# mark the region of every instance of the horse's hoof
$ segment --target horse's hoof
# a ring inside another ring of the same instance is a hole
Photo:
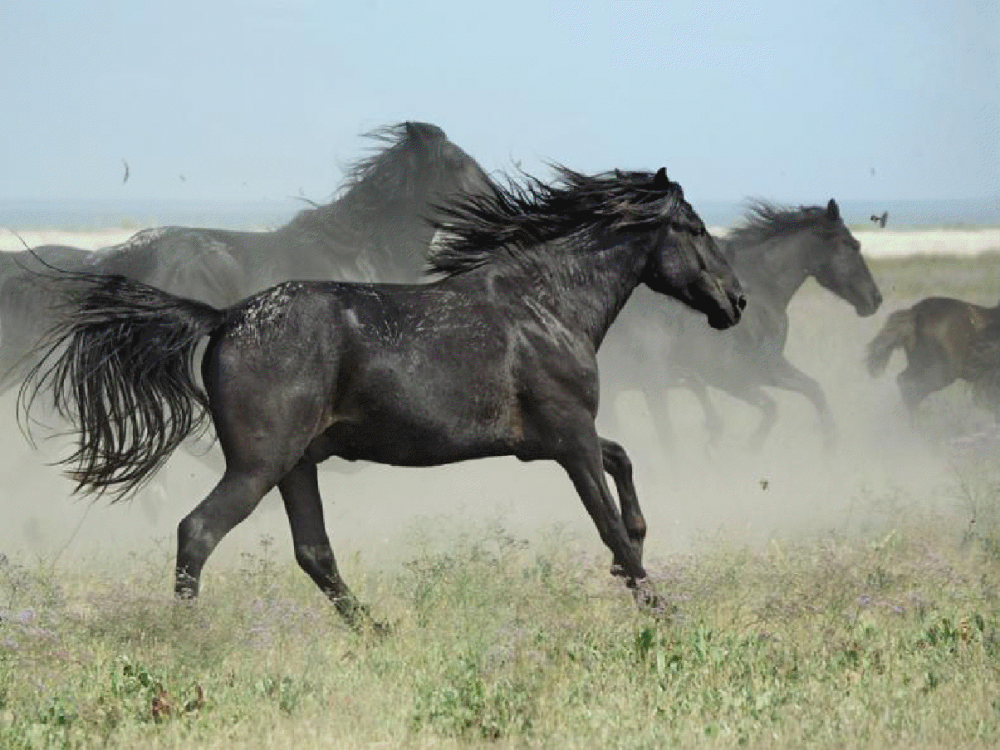
[[[647,576],[645,570],[640,566],[638,573],[638,576],[628,573],[624,565],[616,560],[611,564],[610,572],[613,577],[623,578],[633,583],[636,579],[643,579]]]
[[[396,627],[392,624],[372,619],[369,619],[365,622],[356,624],[354,628],[357,633],[376,642],[381,641],[394,634]]]
[[[633,598],[639,610],[645,613],[658,618],[668,618],[677,612],[677,607],[666,599],[655,592],[649,582],[644,579],[637,582],[633,579],[627,584],[632,591]]]

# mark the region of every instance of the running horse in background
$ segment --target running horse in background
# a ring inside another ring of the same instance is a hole
[[[860,244],[844,223],[836,201],[831,199],[826,206],[786,208],[762,201],[752,201],[743,225],[734,229],[720,245],[746,291],[749,303],[741,325],[729,331],[711,331],[690,323],[688,311],[676,305],[670,318],[658,311],[626,310],[609,340],[626,358],[622,384],[643,390],[662,444],[671,444],[669,408],[664,390],[669,387],[687,387],[696,395],[704,412],[711,445],[716,443],[722,434],[723,422],[708,395],[707,386],[715,387],[762,410],[762,420],[750,440],[750,448],[760,450],[777,420],[777,403],[763,388],[778,388],[800,393],[812,403],[819,416],[825,445],[829,450],[835,444],[835,428],[826,398],[818,382],[789,362],[784,353],[789,331],[788,303],[808,277],[851,304],[859,316],[871,316],[879,307],[883,298],[861,253]],[[649,331],[657,333],[655,342],[650,338]]]
[[[430,257],[431,270],[444,278],[420,285],[296,281],[282,284],[222,310],[123,278],[78,274],[66,280],[70,303],[43,359],[22,386],[19,403],[26,410],[38,393],[52,391],[57,409],[77,426],[79,448],[68,460],[79,489],[125,495],[141,486],[207,414],[211,416],[227,465],[215,489],[179,524],[175,589],[182,598],[197,595],[202,567],[218,542],[253,511],[265,493],[277,485],[289,519],[297,561],[352,626],[365,626],[371,621],[339,575],[325,529],[316,465],[331,456],[403,466],[430,466],[494,456],[555,460],[567,473],[614,559],[613,572],[635,581],[646,576],[641,559],[646,525],[639,506],[628,456],[621,446],[598,436],[595,425],[599,394],[596,352],[615,317],[639,283],[694,307],[717,329],[735,325],[745,304],[739,283],[698,216],[664,172],[615,172],[588,176],[558,167],[556,183],[512,184],[485,196],[465,195],[443,206],[436,225],[445,235]],[[201,360],[203,391],[191,371],[200,340],[209,340]],[[620,512],[604,477],[606,470],[616,483]]]
[[[226,306],[280,282],[290,280],[416,281],[421,275],[434,230],[429,221],[437,215],[435,205],[459,193],[490,194],[493,182],[474,159],[449,140],[441,128],[428,123],[406,122],[367,133],[381,148],[351,166],[341,195],[331,203],[300,211],[287,225],[272,231],[246,231],[177,227],[142,230],[123,244],[94,252],[62,246],[45,246],[15,254],[0,253],[0,393],[13,387],[36,360],[31,353],[54,321],[46,272],[51,268],[103,275],[119,275],[216,306]]]
[[[959,380],[970,382],[977,400],[1000,416],[997,385],[997,378],[1000,373],[1000,360],[997,355],[1000,344],[1000,306],[988,307],[948,297],[928,297],[909,308],[892,313],[883,327],[868,346],[867,364],[871,377],[877,377],[884,372],[896,348],[903,348],[908,365],[896,378],[906,408],[912,416],[927,396]]]

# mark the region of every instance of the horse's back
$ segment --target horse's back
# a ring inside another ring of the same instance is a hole
[[[970,338],[997,318],[997,311],[991,308],[949,297],[928,297],[911,307],[917,337],[929,337],[962,351]]]
[[[87,270],[98,274],[118,274],[179,296],[190,298],[218,307],[230,306],[251,293],[243,282],[243,270],[235,257],[235,250],[246,233],[226,230],[179,227],[159,227],[139,232],[122,244],[99,251]]]
[[[237,444],[241,435],[252,434],[264,424],[278,423],[277,414],[292,414],[288,429],[295,431],[294,441],[317,441],[309,450],[315,461],[331,455],[403,465],[425,465],[504,452],[518,429],[518,392],[510,356],[517,343],[501,316],[488,316],[482,298],[425,285],[356,284],[335,282],[287,282],[256,295],[228,310],[226,322],[207,354],[203,371],[223,447]],[[468,451],[453,459],[448,452],[456,438],[468,444]],[[386,440],[388,425],[399,440]],[[305,433],[293,425],[312,425]]]
[[[915,304],[910,310],[913,328],[913,340],[907,351],[908,358],[918,367],[944,367],[950,379],[964,377],[970,345],[981,332],[997,319],[997,310],[950,297],[929,297]]]

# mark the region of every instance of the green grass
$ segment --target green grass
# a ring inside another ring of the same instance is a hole
[[[660,600],[655,608],[635,606],[627,589],[606,574],[607,560],[590,558],[558,534],[528,544],[493,526],[467,533],[459,546],[444,554],[416,545],[409,563],[376,574],[349,563],[347,572],[377,613],[394,624],[393,634],[379,641],[347,631],[304,575],[272,554],[268,540],[239,566],[213,568],[201,601],[177,604],[169,597],[169,559],[156,557],[58,566],[8,561],[0,569],[0,748],[152,747],[649,747],[995,747],[1000,742],[1000,540],[995,481],[975,474],[956,484],[953,515],[909,515],[905,526],[883,526],[855,538],[830,533],[794,543],[776,540],[757,552],[712,539],[694,553],[650,562]]]
[[[884,259],[868,259],[869,264],[888,302],[893,303],[893,297],[920,297],[934,295],[956,296],[969,301],[980,301],[995,305],[1000,296],[1000,253],[991,252],[968,257],[940,256],[918,256]]]

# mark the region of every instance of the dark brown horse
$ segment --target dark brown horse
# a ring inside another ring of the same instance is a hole
[[[948,297],[929,297],[906,309],[892,313],[884,326],[868,346],[868,370],[875,378],[883,373],[895,349],[902,348],[906,354],[907,366],[896,378],[906,407],[912,413],[928,395],[959,380],[964,380],[972,384],[980,396],[985,398],[997,366],[995,353],[1000,337],[1000,307],[987,307]]]

